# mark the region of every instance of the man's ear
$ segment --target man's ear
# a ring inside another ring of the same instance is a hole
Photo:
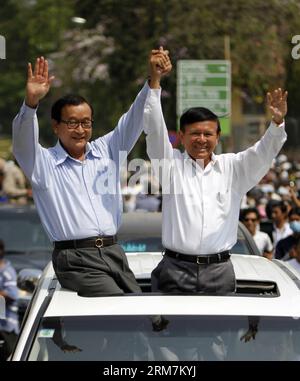
[[[56,135],[58,135],[58,124],[59,124],[56,120],[52,119],[51,120],[51,125],[53,130]]]
[[[179,138],[182,145],[183,143],[184,132],[181,130],[179,130],[178,135],[179,133]]]
[[[221,132],[217,133],[217,144],[219,144],[221,135]]]

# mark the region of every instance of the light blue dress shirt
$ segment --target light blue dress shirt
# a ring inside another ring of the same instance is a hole
[[[150,88],[146,83],[131,106],[128,112],[121,117],[115,129],[109,133],[87,144],[84,162],[73,158],[67,153],[58,140],[57,145],[48,149],[42,147],[38,142],[39,132],[36,110],[28,107],[24,104],[13,122],[13,152],[18,162],[32,185],[34,200],[43,225],[51,241],[79,239],[100,235],[115,235],[121,223],[122,203],[122,198],[120,186],[120,168],[142,132],[144,108]]]

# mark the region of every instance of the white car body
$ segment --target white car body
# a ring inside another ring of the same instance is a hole
[[[47,297],[49,302],[42,315],[47,318],[58,316],[62,317],[99,316],[137,316],[146,315],[150,316],[159,315],[170,316],[174,315],[185,317],[200,316],[229,317],[240,316],[246,317],[253,316],[292,318],[300,321],[300,275],[288,263],[275,260],[271,261],[259,256],[235,255],[231,256],[237,280],[238,293],[234,295],[171,295],[152,293],[138,294],[129,294],[122,296],[88,298],[80,297],[74,292],[61,288],[58,282],[54,280],[54,272],[50,262],[45,270],[31,303],[30,309],[27,313],[16,348],[11,358],[14,361],[27,359],[23,352],[29,349],[28,341],[36,333],[40,310]],[[149,281],[151,271],[161,259],[161,254],[131,253],[128,256],[129,263],[137,279]]]

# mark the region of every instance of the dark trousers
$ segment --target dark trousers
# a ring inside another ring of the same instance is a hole
[[[204,293],[208,293],[227,294],[235,291],[236,287],[236,281],[233,266],[230,259],[224,262],[221,262],[209,264],[198,264],[164,256],[162,260],[152,272],[151,277],[152,291],[158,291],[168,293],[193,293],[197,292]]]
[[[15,332],[12,332],[0,331],[0,361],[6,361],[8,357],[9,357],[13,350],[18,336]]]
[[[134,275],[130,269],[128,263],[125,253],[120,245],[115,244],[110,246],[99,248],[70,249],[60,250],[54,249],[52,256],[52,260],[55,273],[62,287],[75,291],[81,296],[89,296],[91,297],[105,295],[120,295],[125,293],[142,292],[135,279]]]

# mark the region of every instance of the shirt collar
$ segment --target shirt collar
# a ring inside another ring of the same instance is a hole
[[[77,160],[70,156],[62,146],[59,140],[58,140],[56,145],[54,146],[54,150],[56,154],[56,165],[60,165],[61,164],[68,158],[75,160]],[[90,142],[88,142],[86,146],[86,149],[85,156],[91,155],[95,157],[100,157],[99,153],[95,150]]]
[[[216,167],[217,170],[218,168],[220,172],[222,172],[222,168],[220,162],[220,158],[219,156],[214,154],[213,152],[212,155],[211,161],[212,165]]]
[[[219,156],[212,153],[211,160],[210,162],[212,166],[219,170],[221,173],[222,171],[220,163]],[[184,157],[184,159],[188,159],[191,160],[192,165],[194,165],[196,164],[194,160],[191,158],[187,152],[188,151],[184,151],[183,155]]]

